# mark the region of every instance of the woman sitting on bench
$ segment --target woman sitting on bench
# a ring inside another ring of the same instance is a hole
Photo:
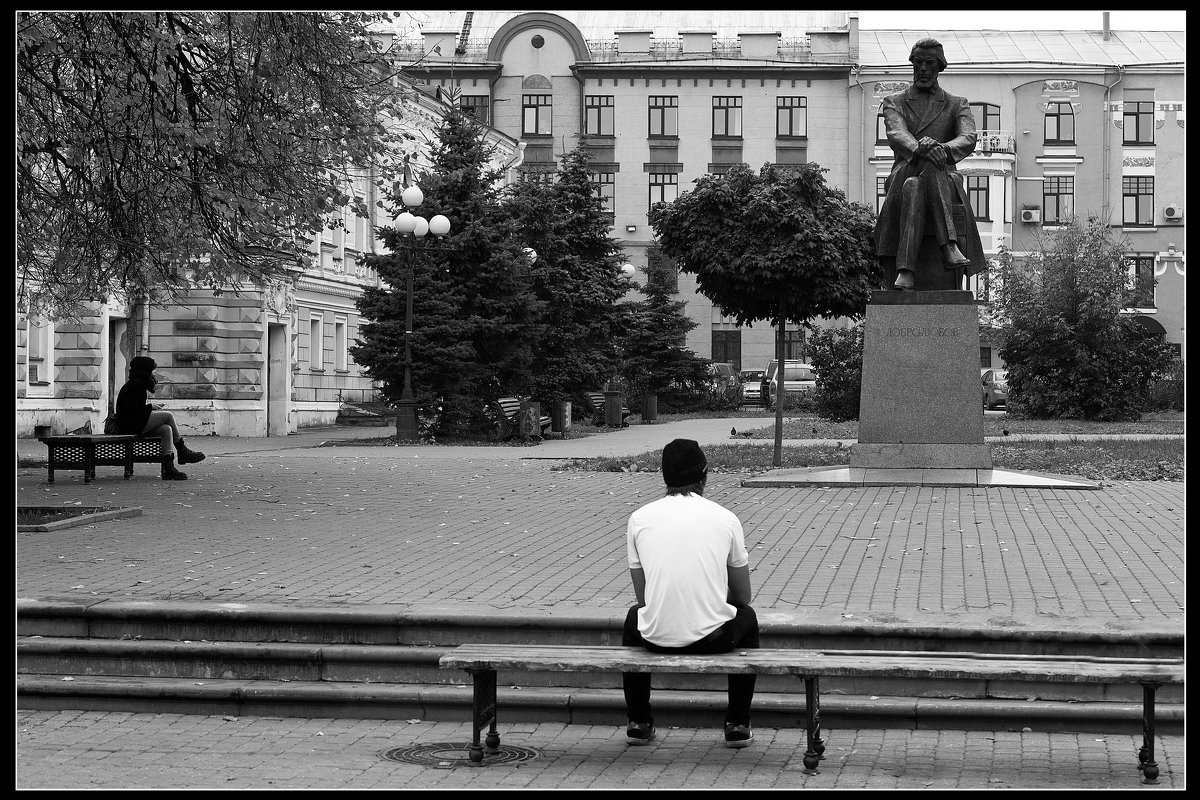
[[[189,449],[184,443],[172,413],[148,402],[148,395],[156,390],[157,380],[153,374],[157,364],[151,357],[139,356],[131,360],[129,368],[129,378],[119,391],[115,408],[115,414],[118,433],[128,435],[156,435],[161,437],[161,476],[163,480],[187,480],[187,475],[175,468],[175,450],[179,451],[179,464],[195,463],[203,460],[206,455]]]

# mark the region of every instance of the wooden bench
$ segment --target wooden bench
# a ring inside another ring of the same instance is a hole
[[[590,405],[590,410],[592,414],[592,423],[595,425],[604,425],[607,423],[605,405],[605,396],[604,392],[598,391],[589,391],[584,394]],[[622,426],[626,426],[625,420],[631,413],[630,409],[626,407],[622,402],[621,415],[621,422]]]
[[[1165,684],[1184,684],[1184,659],[1133,659],[1078,656],[1006,655],[970,653],[777,649],[751,649],[716,655],[658,655],[640,648],[613,646],[581,646],[466,644],[439,658],[440,668],[465,670],[473,679],[473,737],[469,754],[470,764],[479,765],[484,758],[484,747],[493,754],[498,749],[496,675],[500,669],[564,672],[622,672],[792,675],[804,680],[807,740],[803,761],[806,773],[814,774],[826,748],[820,732],[819,681],[823,677],[909,678],[947,680],[974,680],[1098,684],[1140,684],[1143,688],[1143,744],[1137,755],[1145,783],[1155,783],[1160,772],[1154,760],[1154,704],[1156,688]],[[489,727],[484,745],[479,740],[485,724]]]
[[[552,422],[551,417],[540,415],[540,403],[523,403],[518,397],[503,397],[489,404],[484,412],[495,424],[496,428],[492,436],[493,440],[502,441],[518,436],[524,439],[541,438],[550,427]],[[522,412],[526,415],[523,427],[521,418]],[[538,420],[536,427],[533,420],[536,416]]]

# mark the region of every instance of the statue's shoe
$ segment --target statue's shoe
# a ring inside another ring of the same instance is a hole
[[[962,253],[955,244],[951,243],[945,248],[944,253],[946,266],[950,268],[963,266],[967,266],[971,263],[969,258]]]
[[[913,273],[909,270],[899,270],[893,288],[897,290],[913,290],[915,285]]]

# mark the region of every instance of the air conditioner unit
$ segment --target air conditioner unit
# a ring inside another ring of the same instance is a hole
[[[1038,209],[1022,209],[1020,213],[1020,220],[1024,223],[1037,223],[1041,221],[1041,211]]]
[[[1183,217],[1183,209],[1181,205],[1177,204],[1169,204],[1164,209],[1164,219],[1172,221],[1181,220]]]

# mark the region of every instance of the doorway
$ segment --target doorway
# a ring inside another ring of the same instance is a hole
[[[122,342],[128,331],[128,318],[110,318],[109,322],[107,386],[107,404],[106,415],[114,412],[116,399],[120,387],[124,384],[128,361],[126,354],[131,348],[122,348]]]
[[[266,370],[263,381],[264,390],[266,397],[267,421],[267,436],[286,436],[288,432],[289,396],[288,331],[286,324],[278,323],[268,324]]]

